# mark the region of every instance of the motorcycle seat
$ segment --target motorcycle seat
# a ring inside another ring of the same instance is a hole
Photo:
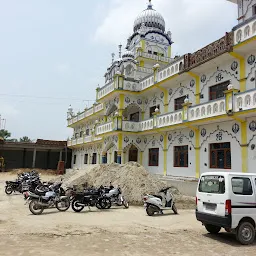
[[[162,199],[162,196],[158,195],[152,195],[157,198],[159,198],[162,202],[163,197]]]

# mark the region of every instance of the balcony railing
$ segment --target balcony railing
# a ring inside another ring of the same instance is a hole
[[[153,69],[151,68],[142,67],[138,67],[137,70],[139,72],[141,72],[149,74],[153,74]]]
[[[234,111],[237,112],[244,110],[256,109],[256,89],[254,89],[249,91],[240,93],[235,95],[234,100]]]
[[[159,116],[158,115],[157,122],[157,128],[159,128],[172,125],[179,124],[183,122],[182,115],[182,111],[180,110],[175,112],[166,114]]]
[[[99,105],[95,105],[91,108],[87,110],[82,113],[79,114],[71,119],[68,120],[68,126],[78,122],[79,121],[83,120],[85,118],[90,116],[103,110],[104,108],[103,104],[97,104]]]
[[[238,44],[244,41],[253,37],[254,36],[256,36],[256,17],[253,17],[252,19],[247,22],[243,25],[239,25],[234,28],[234,45]]]
[[[67,144],[69,148],[70,147],[73,146],[80,145],[96,141],[98,141],[102,140],[102,137],[96,137],[88,136],[84,136],[86,137],[81,137],[76,139],[68,140]]]
[[[124,121],[123,120],[123,125],[122,123],[123,129],[124,131],[135,132],[139,132],[141,127],[140,124],[140,122]]]
[[[111,92],[114,91],[115,87],[114,89],[114,82],[110,82],[112,83],[106,85],[98,91],[98,99],[101,99],[102,98]]]
[[[189,121],[199,120],[205,118],[222,115],[226,113],[225,100],[225,98],[217,100],[216,100],[206,103],[191,107],[189,110]]]
[[[135,58],[141,57],[151,59],[158,61],[166,62],[168,63],[172,61],[172,59],[167,57],[156,55],[143,52],[138,52],[135,54]]]
[[[184,58],[182,57],[180,58],[175,60],[170,64],[166,67],[158,72],[157,74],[156,81],[154,81],[154,75],[147,77],[140,82],[140,86],[141,90],[147,89],[148,88],[152,86],[157,82],[160,82],[164,80],[177,74],[182,70],[183,70],[184,62]]]
[[[134,91],[139,91],[141,90],[140,85],[138,82],[133,82],[125,80],[124,81],[124,85],[123,89],[125,90]]]
[[[112,121],[110,122],[97,126],[96,130],[96,134],[98,135],[103,134],[109,132],[113,130],[113,123]]]
[[[234,97],[229,97],[230,100],[227,105],[225,97],[215,100],[190,107],[187,112],[185,108],[180,110],[169,113],[164,114],[155,116],[152,118],[138,122],[123,120],[122,123],[116,118],[106,123],[102,124],[96,126],[95,134],[96,136],[100,135],[110,132],[118,130],[129,132],[138,132],[147,131],[159,128],[161,128],[193,121],[205,119],[217,116],[220,116],[246,110],[256,110],[256,88],[242,93],[234,94]],[[68,142],[68,146],[73,145],[77,145],[87,143],[92,141],[92,136],[86,136],[86,137],[73,140]],[[96,141],[99,139],[95,136],[94,140]]]

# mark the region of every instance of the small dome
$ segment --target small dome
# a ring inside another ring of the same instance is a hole
[[[124,52],[124,55],[123,53],[122,58],[134,58],[135,57],[133,53],[133,52],[126,50],[128,51]]]
[[[147,28],[152,28],[159,29],[163,32],[165,32],[165,21],[162,15],[158,12],[152,8],[151,0],[148,5],[148,8],[141,13],[136,19],[134,23],[134,32],[137,32],[141,27],[143,23]]]

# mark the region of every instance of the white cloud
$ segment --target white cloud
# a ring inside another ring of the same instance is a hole
[[[166,30],[170,29],[172,31],[174,44],[173,47],[173,54],[182,54],[186,52],[191,52],[196,50],[203,46],[224,36],[225,32],[231,31],[232,27],[237,23],[236,19],[237,12],[236,5],[224,0],[152,0],[154,8],[162,14],[166,22]],[[96,30],[94,39],[99,42],[109,44],[119,44],[120,40],[125,45],[128,37],[133,31],[133,23],[136,17],[142,10],[146,8],[146,1],[131,0],[127,1],[119,0],[110,0],[109,4],[112,8],[107,12],[105,18],[102,23]]]

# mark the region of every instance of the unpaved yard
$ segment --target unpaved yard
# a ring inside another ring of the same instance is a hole
[[[70,208],[67,212],[61,213],[53,209],[47,210],[40,216],[31,215],[27,205],[25,205],[22,196],[18,194],[9,196],[5,195],[4,190],[4,182],[6,178],[13,180],[15,176],[11,177],[5,174],[0,174],[0,251],[1,256],[25,255],[28,256],[32,255],[53,256],[59,255],[64,256],[72,255],[81,256],[88,255],[92,256],[97,255],[102,255],[107,256],[114,255],[123,256],[128,255],[139,256],[148,255],[196,255],[201,256],[209,255],[213,256],[218,255],[255,255],[256,244],[249,246],[241,246],[236,242],[235,237],[224,232],[216,236],[209,235],[196,219],[193,210],[182,210],[179,215],[167,214],[162,216],[148,217],[142,207],[132,207],[128,209],[117,208],[106,211],[100,211],[93,207],[91,212],[85,210],[80,213],[75,213]]]

